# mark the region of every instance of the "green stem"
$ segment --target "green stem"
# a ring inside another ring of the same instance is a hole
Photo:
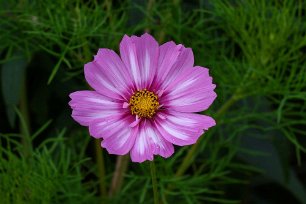
[[[100,145],[100,141],[99,140],[95,140],[96,157],[96,161],[98,169],[99,182],[100,194],[102,198],[106,195],[106,191],[105,176],[105,168],[103,154],[102,149]]]
[[[157,185],[156,170],[156,169],[155,165],[154,160],[150,162],[151,177],[152,179],[153,192],[154,196],[154,204],[159,204],[158,188]]]
[[[102,7],[105,7],[107,16],[109,20],[109,23],[111,31],[114,31],[114,15],[112,11],[112,0],[105,0],[104,2],[104,6]]]
[[[117,158],[115,170],[112,180],[112,182],[111,187],[109,192],[109,196],[113,196],[116,193],[120,191],[123,181],[124,175],[127,169],[129,161],[129,156],[127,155],[123,155],[125,156],[118,156]]]
[[[231,98],[225,103],[221,106],[221,107],[217,112],[215,117],[218,118],[224,114],[235,102],[241,98],[241,94],[240,96],[239,92],[236,92],[236,94],[233,94]]]
[[[28,107],[27,102],[27,91],[26,80],[26,76],[24,76],[22,83],[21,93],[20,104],[20,112],[21,118],[20,131],[22,136],[22,140],[24,151],[24,153],[25,157],[29,156],[32,150],[32,147],[30,135],[30,123]]]
[[[112,12],[112,0],[106,0],[105,2],[108,18],[109,16],[111,23],[112,21],[112,15],[113,17]]]
[[[146,13],[147,17],[146,18],[146,22],[147,26],[145,30],[146,33],[150,33],[150,28],[149,24],[150,26],[150,21],[151,21],[150,17],[152,17],[152,9],[153,5],[155,2],[155,0],[149,0],[147,4]]]
[[[196,155],[196,153],[199,147],[201,142],[205,137],[200,137],[198,141],[190,148],[187,154],[183,160],[183,161],[179,167],[175,175],[177,177],[182,176],[192,163]],[[217,112],[215,116],[216,119],[220,118],[235,102],[241,98],[239,89],[235,94],[233,94],[231,98],[225,103],[221,106],[221,107]]]

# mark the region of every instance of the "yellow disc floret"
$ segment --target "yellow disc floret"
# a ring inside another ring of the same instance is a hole
[[[136,115],[141,118],[151,118],[155,115],[156,111],[158,108],[159,107],[158,96],[156,95],[152,92],[145,89],[144,90],[138,91],[133,94],[129,101],[130,109],[132,114],[135,115]]]

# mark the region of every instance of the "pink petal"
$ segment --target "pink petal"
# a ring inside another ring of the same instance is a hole
[[[128,72],[125,66],[118,55],[112,50],[108,49],[99,49],[98,53],[95,57],[94,59],[97,64],[101,67],[101,70],[105,76],[111,80],[116,88],[121,92],[127,94],[127,97],[129,97],[131,93],[131,89],[133,84]]]
[[[128,128],[129,124],[133,122],[133,117],[127,112],[123,113],[119,113],[115,115],[112,115],[107,117],[94,120],[89,124],[89,129],[90,135],[96,138],[101,138],[106,139],[110,137],[123,129]]]
[[[123,117],[116,117],[108,120],[102,121],[95,121],[90,124],[90,133],[96,137],[103,137],[104,139],[101,144],[102,147],[107,149],[108,153],[113,154],[120,155],[124,155],[128,153],[134,145],[136,136],[138,132],[138,126],[133,128],[129,127],[129,122],[130,124],[133,120],[132,116],[127,115]]]
[[[208,69],[201,67],[194,67],[190,73],[182,76],[182,77],[175,80],[171,83],[165,91],[165,93],[161,99],[161,104],[166,108],[170,110],[174,110],[184,112],[199,112],[205,110],[210,106],[217,96],[214,90],[216,86],[212,82],[212,77],[209,76]]]
[[[163,138],[153,125],[151,123],[149,120],[144,120],[140,125],[138,134],[134,145],[131,151],[131,158],[133,162],[142,162],[146,160],[153,160],[154,155],[160,155],[165,158],[169,157],[173,154],[174,150],[174,148],[172,144]]]
[[[111,63],[112,58],[112,54],[109,54],[109,56],[104,58],[105,62],[102,61],[101,56],[96,56],[94,61],[86,64],[85,63],[84,70],[86,80],[91,87],[101,94],[111,98],[116,99],[122,100],[126,98],[127,94],[126,96],[127,89],[124,85],[122,81],[111,72],[110,69],[118,69],[117,73],[120,68],[116,67],[113,62],[112,61]],[[112,63],[113,63],[113,66],[108,66]]]
[[[215,125],[214,119],[208,116],[192,113],[184,113],[172,111],[167,114],[166,119],[161,119],[156,117],[155,123],[158,130],[163,137],[168,141],[176,145],[181,146],[195,144],[198,139],[204,132],[204,131],[211,127]]]
[[[167,86],[176,79],[183,74],[189,73],[192,68],[194,63],[194,58],[192,50],[190,48],[186,48],[182,45],[181,44],[177,45],[173,42],[170,41],[160,46],[160,53],[158,61],[157,76],[156,85],[155,85],[157,89],[166,89]]]
[[[135,36],[129,37],[125,35],[122,40],[120,44],[120,53],[122,60],[126,67],[128,72],[129,72],[132,79],[134,80],[137,91],[145,88],[149,88],[152,82],[156,72],[157,64],[159,49],[158,43],[156,41],[150,34],[145,34],[140,37]]]
[[[89,123],[96,119],[100,119],[104,118],[121,113],[122,113],[121,107],[122,105],[116,101],[100,94],[95,91],[78,91],[70,94],[71,102],[70,100],[69,104],[73,110],[72,115],[73,118],[82,125],[87,126],[89,125]]]

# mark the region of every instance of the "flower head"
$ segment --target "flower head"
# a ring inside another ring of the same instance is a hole
[[[153,160],[154,155],[159,155],[166,158],[172,155],[174,151],[173,144],[181,146],[194,144],[201,135],[209,128],[215,125],[215,121],[211,117],[194,113],[205,110],[209,107],[216,97],[214,90],[215,86],[212,82],[208,69],[194,65],[194,57],[191,49],[180,44],[178,45],[171,41],[159,46],[155,39],[150,34],[145,34],[140,37],[134,36],[129,37],[125,35],[120,44],[120,58],[114,51],[107,49],[100,49],[92,62],[85,64],[85,78],[94,91],[78,91],[70,94],[71,101],[69,103],[73,110],[72,117],[83,126],[88,126],[90,135],[96,138],[103,139],[101,144],[110,154],[123,155],[129,153],[133,162],[142,162],[146,160]]]

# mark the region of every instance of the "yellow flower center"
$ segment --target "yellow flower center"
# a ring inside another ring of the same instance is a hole
[[[156,111],[158,108],[159,107],[158,96],[156,95],[152,92],[145,89],[144,90],[138,91],[133,94],[129,101],[130,109],[132,114],[135,115],[136,115],[141,118],[151,118],[155,115]]]

